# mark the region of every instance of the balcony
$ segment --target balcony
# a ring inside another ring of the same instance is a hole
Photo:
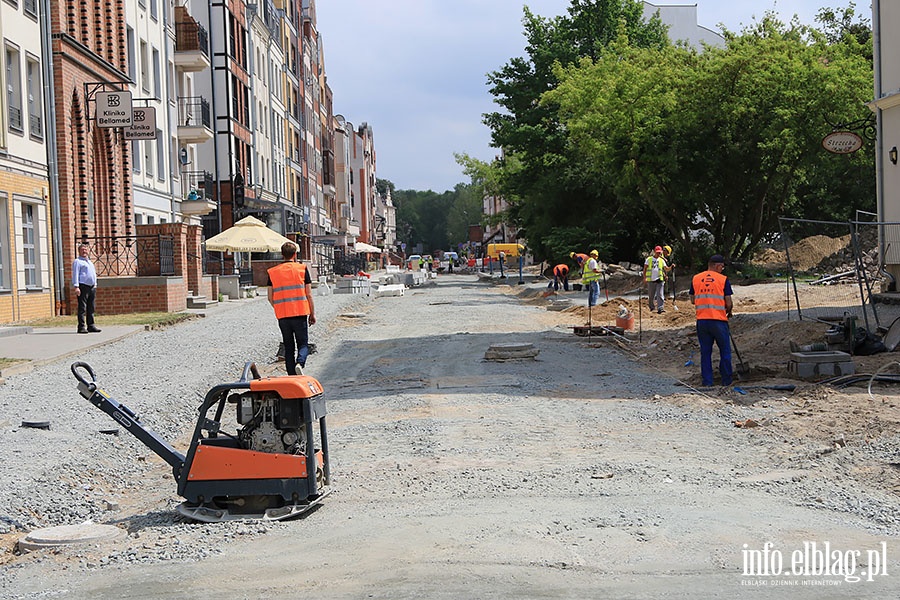
[[[177,7],[183,9],[176,14],[175,31],[176,35],[175,46],[175,66],[183,72],[196,72],[206,70],[210,68],[208,32],[189,15],[183,7]]]
[[[211,213],[217,206],[213,192],[213,178],[211,173],[207,171],[181,171],[182,184],[187,191],[184,198],[181,202],[180,212],[186,216],[201,216]]]
[[[213,135],[211,128],[211,117],[209,104],[203,97],[195,96],[193,97],[179,97],[177,101],[178,121],[177,133],[180,144],[200,144],[212,139]]]

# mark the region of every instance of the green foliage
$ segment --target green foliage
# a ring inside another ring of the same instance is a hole
[[[623,253],[631,252],[636,229],[640,236],[652,236],[658,225],[641,219],[638,212],[625,208],[604,182],[607,175],[593,168],[589,160],[572,141],[553,104],[539,102],[541,95],[558,84],[554,64],[570,64],[582,57],[597,57],[609,42],[621,34],[639,46],[661,48],[667,44],[666,29],[656,17],[645,23],[642,17],[643,3],[635,0],[572,0],[566,16],[544,19],[525,8],[523,21],[527,56],[515,58],[488,76],[492,94],[502,110],[484,115],[484,122],[491,128],[493,146],[504,149],[504,156],[497,162],[499,190],[510,204],[509,216],[526,237],[530,248],[538,259],[552,256],[552,251],[546,240],[554,228],[581,227],[594,232]],[[622,222],[629,222],[629,235],[620,235],[615,231]]]
[[[391,193],[396,212],[397,232],[398,242],[406,242],[408,254],[418,244],[422,244],[425,253],[433,254],[438,251],[451,249],[468,240],[468,226],[480,223],[482,208],[481,194],[477,186],[470,184],[457,184],[454,190],[437,193],[433,191],[395,190]],[[394,184],[387,182],[392,188]]]
[[[824,211],[871,205],[870,189],[834,182],[834,177],[855,176],[853,181],[874,181],[872,147],[850,158],[827,155],[819,143],[830,130],[825,119],[847,123],[867,115],[864,103],[871,94],[872,71],[854,38],[831,45],[798,25],[787,27],[769,15],[739,36],[730,36],[727,49],[707,48],[702,54],[683,48],[640,48],[630,45],[623,34],[595,59],[555,68],[560,85],[545,94],[541,106],[556,106],[571,140],[588,159],[591,169],[624,207],[649,207],[655,220],[686,249],[687,259],[693,263],[699,251],[695,232],[707,230],[719,251],[738,260],[745,260],[765,235],[777,229],[777,217],[814,206]]]

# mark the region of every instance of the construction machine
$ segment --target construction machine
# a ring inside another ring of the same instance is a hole
[[[199,414],[186,455],[176,450],[158,434],[144,425],[136,413],[97,386],[95,372],[86,362],[76,362],[71,365],[81,396],[106,413],[170,465],[177,484],[177,493],[185,499],[176,510],[190,519],[207,522],[234,520],[282,520],[297,516],[318,505],[330,492],[331,479],[325,419],[326,408],[322,385],[310,375],[261,377],[255,363],[246,363],[239,381],[215,385],[206,395],[198,410]],[[234,421],[224,422],[229,404],[234,408]],[[225,429],[230,426],[236,428],[231,434]]]

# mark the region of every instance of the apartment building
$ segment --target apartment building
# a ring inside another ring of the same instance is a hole
[[[350,247],[362,233],[372,243],[375,217],[374,152],[370,126],[357,131],[334,116],[313,0],[211,0],[86,0],[75,3],[47,3],[48,11],[40,11],[36,0],[1,0],[0,17],[6,63],[0,135],[0,323],[73,312],[76,302],[67,283],[79,241],[89,242],[108,304],[97,310],[111,312],[128,309],[179,310],[186,291],[212,289],[202,270],[217,263],[221,269],[233,268],[232,257],[200,265],[200,240],[226,229],[243,216],[254,215],[300,244],[303,258],[329,273],[335,246]],[[112,125],[98,117],[102,98],[104,112],[112,101],[122,104],[123,123]],[[364,200],[353,215],[354,194]]]
[[[202,100],[193,96],[192,73],[208,71],[210,65],[204,31],[193,23],[187,8],[164,0],[125,0],[128,89],[132,95],[133,114],[142,126],[137,134],[131,128],[125,133],[131,148],[131,159],[135,225],[175,222],[195,215],[197,206],[187,206],[187,215],[182,213],[181,203],[196,186],[189,173],[183,179],[182,172],[192,164],[196,144],[208,141],[213,136],[208,121],[204,123],[202,117]]]
[[[52,252],[51,221],[60,217],[51,203],[46,141],[53,129],[48,130],[47,116],[49,112],[42,95],[43,84],[49,80],[39,21],[39,8],[35,0],[6,0],[0,3],[0,33],[3,39],[4,67],[2,81],[6,93],[0,96],[0,323],[53,316],[55,308],[55,279],[52,271],[59,266]]]

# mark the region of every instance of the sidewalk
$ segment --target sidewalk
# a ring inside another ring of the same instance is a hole
[[[0,357],[14,359],[23,359],[23,361],[4,367],[0,366],[0,383],[7,377],[18,374],[30,372],[33,368],[59,359],[80,354],[89,349],[116,341],[144,330],[145,325],[120,325],[116,326],[104,325],[100,333],[78,334],[74,328],[0,327]]]

